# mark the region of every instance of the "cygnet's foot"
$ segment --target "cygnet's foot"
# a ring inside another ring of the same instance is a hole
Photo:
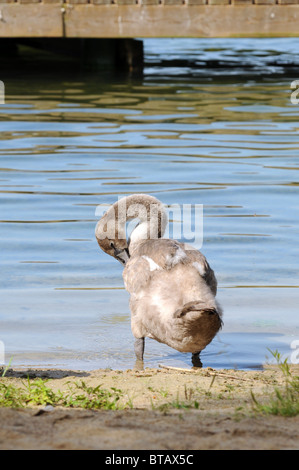
[[[145,370],[144,369],[144,362],[137,359],[136,359],[135,363],[134,370],[139,371]]]
[[[192,363],[193,367],[202,368],[202,363],[199,356],[200,352],[196,353],[193,353],[192,356]]]

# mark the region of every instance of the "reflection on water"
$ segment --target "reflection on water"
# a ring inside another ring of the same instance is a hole
[[[298,202],[298,149],[299,107],[290,104],[290,77],[281,70],[286,61],[294,62],[294,40],[250,41],[217,40],[159,41],[145,41],[147,64],[143,81],[123,79],[106,82],[96,75],[81,75],[73,79],[54,76],[49,79],[27,78],[9,79],[6,83],[6,103],[0,107],[1,130],[0,145],[1,170],[0,175],[1,277],[1,341],[5,343],[7,363],[12,356],[14,365],[87,369],[103,367],[130,368],[134,363],[128,296],[123,286],[120,264],[100,251],[94,238],[95,210],[98,205],[108,206],[120,195],[142,192],[155,195],[166,204],[200,203],[204,205],[204,241],[202,250],[215,270],[219,281],[219,299],[224,309],[224,328],[202,355],[204,366],[250,368],[264,363],[268,347],[289,355],[291,340],[298,338],[298,235],[299,231]],[[213,68],[200,70],[165,68],[162,60],[192,56],[195,52],[204,60],[219,60],[219,56],[236,61],[239,56],[265,69],[259,77],[228,67],[222,75]],[[157,367],[159,363],[190,366],[190,357],[148,339],[145,357],[146,365]],[[281,57],[282,65],[272,70],[271,57]]]

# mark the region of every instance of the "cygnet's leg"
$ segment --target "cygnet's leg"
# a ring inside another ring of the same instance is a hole
[[[200,367],[200,368],[202,367],[202,363],[199,356],[201,351],[200,351],[196,353],[192,353],[192,361],[193,367]]]
[[[145,343],[145,338],[143,337],[141,338],[136,338],[135,341],[134,347],[135,351],[136,359],[143,362],[144,349]]]

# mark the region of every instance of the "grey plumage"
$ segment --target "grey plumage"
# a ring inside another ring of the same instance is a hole
[[[144,337],[150,337],[179,351],[192,353],[193,363],[198,359],[198,355],[212,340],[222,326],[221,309],[215,298],[217,291],[217,282],[214,272],[203,254],[191,246],[174,240],[161,238],[150,239],[148,235],[143,235],[149,233],[148,226],[151,222],[148,215],[142,219],[139,227],[132,232],[130,245],[124,248],[129,251],[129,258],[126,262],[123,273],[125,286],[130,295],[131,323],[132,333],[136,339],[135,350],[138,359],[143,360],[144,342]],[[134,202],[141,204],[153,203],[153,196],[142,195],[134,195]],[[98,240],[101,248],[108,252],[102,242]],[[117,239],[113,239],[113,245],[117,246]],[[159,205],[161,211],[161,201],[155,200]],[[143,237],[138,236],[142,233]]]
[[[195,353],[199,352],[207,346],[221,327],[220,309],[215,299],[217,284],[215,276],[206,259],[199,251],[187,249],[184,244],[167,239],[141,241],[134,249],[124,269],[123,276],[125,286],[130,295],[130,305],[132,316],[131,324],[133,333],[136,338],[149,337],[166,344],[179,351]]]

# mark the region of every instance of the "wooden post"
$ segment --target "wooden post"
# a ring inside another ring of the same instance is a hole
[[[86,38],[82,40],[81,59],[82,67],[96,70],[107,69],[119,71],[131,75],[139,75],[143,73],[143,41],[132,39],[118,39],[110,38],[106,39]]]
[[[116,69],[121,70],[130,74],[131,75],[142,75],[143,71],[144,56],[143,53],[143,43],[141,40],[131,39],[118,39],[117,42],[115,61]]]

